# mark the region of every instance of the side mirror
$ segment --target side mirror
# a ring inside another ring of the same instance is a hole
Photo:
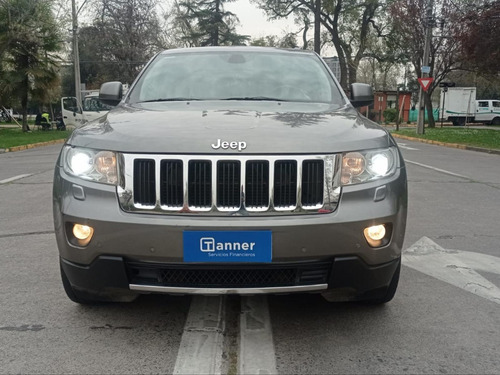
[[[116,106],[121,100],[123,96],[123,86],[121,82],[115,81],[110,82],[102,83],[99,93],[99,99],[105,104]]]
[[[373,104],[374,100],[374,96],[373,91],[370,85],[361,83],[352,83],[350,91],[350,100],[353,106],[357,108]]]

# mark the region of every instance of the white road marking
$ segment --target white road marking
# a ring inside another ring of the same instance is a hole
[[[1,180],[0,179],[0,184],[6,184],[20,179],[32,176],[34,174],[24,174],[16,176],[7,179]]]
[[[500,305],[500,289],[495,285],[476,272],[476,270],[488,272],[496,274],[500,274],[500,258],[484,254],[454,250],[445,249],[441,247],[427,237],[423,237],[404,252],[402,257],[404,265],[470,292],[496,303]]]
[[[433,170],[439,172],[447,174],[453,176],[469,180],[471,180],[471,178],[445,170],[428,165],[409,160],[405,159],[405,162],[408,163],[412,164],[425,168]]]
[[[223,338],[225,326],[225,302],[226,298],[223,296],[194,296],[192,300],[189,312],[184,329],[179,350],[174,369],[173,374],[221,374],[223,347]]]
[[[398,141],[398,145],[400,149],[401,148],[408,150],[420,150],[417,148],[415,148],[407,146],[405,143],[399,143]]]
[[[267,300],[267,296],[261,294],[260,296],[242,297],[241,302],[240,335],[239,366],[239,374],[277,374],[276,361],[269,311]]]

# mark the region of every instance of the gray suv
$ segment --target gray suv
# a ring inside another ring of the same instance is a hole
[[[363,300],[381,304],[393,299],[398,283],[407,211],[407,180],[404,162],[395,142],[389,133],[359,114],[355,108],[370,104],[373,99],[371,87],[353,83],[348,100],[322,58],[313,52],[252,47],[210,47],[163,51],[150,61],[124,96],[120,82],[108,82],[101,87],[100,99],[117,107],[104,117],[75,130],[62,149],[55,170],[53,197],[54,219],[63,284],[69,299],[82,304],[104,301],[129,301],[143,293],[222,294],[245,294],[311,292],[320,293],[329,301]]]

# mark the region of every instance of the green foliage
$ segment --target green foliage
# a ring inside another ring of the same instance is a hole
[[[415,129],[404,129],[393,133],[419,138],[437,141],[441,142],[463,144],[478,147],[496,149],[500,149],[500,131],[496,130],[480,129],[472,129],[461,127],[456,127],[452,128],[426,128],[425,133],[422,135],[416,134]]]
[[[48,131],[34,130],[34,126],[32,125],[30,126],[33,131],[28,133],[24,132],[19,128],[0,128],[0,148],[4,149],[19,146],[62,139],[68,138],[72,131],[60,131],[52,130]]]
[[[397,109],[395,108],[388,108],[384,110],[383,114],[385,122],[395,122],[397,117]]]
[[[482,4],[474,3],[470,4],[464,15],[460,17],[459,21],[463,27],[457,31],[455,35],[458,39],[461,45],[461,50],[464,54],[467,61],[471,66],[484,73],[488,73],[495,76],[500,72],[498,61],[500,57],[500,44],[498,41],[498,32],[500,29],[500,0],[486,0]]]
[[[385,13],[386,0],[323,0],[321,4],[321,11],[320,22],[328,34],[328,39],[333,43],[339,62],[341,72],[340,83],[343,88],[347,89],[348,83],[357,82],[357,70],[362,59],[369,55],[372,42],[380,33],[384,32],[384,24],[387,20]],[[256,4],[272,19],[288,18],[293,16],[304,21],[304,26],[307,27],[307,19],[313,19],[316,8],[316,1],[306,0],[288,0],[284,1],[270,0],[255,0]]]
[[[278,38],[278,37],[274,35],[270,35],[253,39],[250,41],[250,45],[253,46],[275,47],[282,48],[297,48],[298,46],[294,33],[286,33],[282,38]]]
[[[86,84],[87,88],[98,89],[103,82],[115,80],[131,84],[144,65],[152,56],[160,50],[165,48],[162,37],[164,35],[157,12],[158,0],[95,0],[93,8],[86,6],[94,22],[89,25],[79,27],[78,36],[81,80]],[[74,81],[74,77],[69,77],[68,81]]]
[[[44,102],[49,102],[53,97],[58,95],[57,89],[59,85],[59,59],[57,53],[60,49],[62,39],[59,33],[57,24],[52,13],[50,0],[3,0],[0,5],[0,79],[3,83],[0,87],[2,97],[19,98],[23,113],[23,128],[27,131],[27,112],[28,100],[32,98]]]
[[[178,17],[181,23],[185,25],[186,34],[183,38],[189,45],[194,46],[244,45],[251,38],[246,35],[240,35],[235,32],[235,28],[239,21],[237,17],[234,13],[224,10],[224,4],[234,0],[188,0],[179,3],[180,9],[180,13]]]

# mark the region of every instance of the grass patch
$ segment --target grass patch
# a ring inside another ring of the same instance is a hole
[[[35,130],[33,126],[30,126],[33,131],[25,133],[19,128],[0,128],[0,148],[4,149],[19,146],[62,139],[68,138],[72,131],[63,131],[51,130],[47,131]]]
[[[500,149],[500,130],[478,129],[472,129],[460,127],[456,127],[452,128],[426,128],[424,135],[416,134],[416,129],[404,129],[397,131],[393,131],[393,133],[412,137],[448,143],[454,143],[467,145],[477,147],[493,149]]]

